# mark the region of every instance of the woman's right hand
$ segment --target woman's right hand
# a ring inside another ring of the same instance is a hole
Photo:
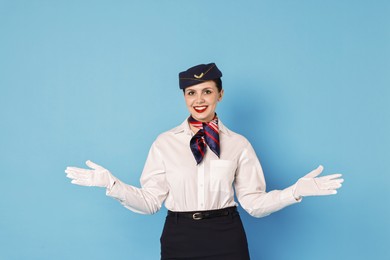
[[[115,179],[109,171],[103,167],[88,160],[85,164],[92,169],[88,169],[73,167],[67,167],[64,173],[67,173],[66,177],[72,179],[71,183],[84,186],[93,186],[109,188],[111,186]]]

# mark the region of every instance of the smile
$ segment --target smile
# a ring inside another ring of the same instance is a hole
[[[193,107],[196,112],[198,113],[202,113],[209,107],[207,106],[195,106],[197,107]]]

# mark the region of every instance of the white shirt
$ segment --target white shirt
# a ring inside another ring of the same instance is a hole
[[[284,190],[274,190],[267,193],[265,180],[260,163],[251,145],[246,138],[229,130],[219,120],[220,142],[220,159],[207,147],[206,155],[198,166],[189,146],[193,134],[186,119],[181,125],[159,135],[151,147],[140,180],[142,189],[124,183],[115,178],[105,194],[118,200],[127,208],[137,213],[150,214],[157,212],[165,200],[165,207],[172,211],[190,211],[219,209],[238,205],[234,199],[234,190],[241,206],[250,214],[255,217],[263,217],[292,204],[299,202],[293,196],[294,185]]]

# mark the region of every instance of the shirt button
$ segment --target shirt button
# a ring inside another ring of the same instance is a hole
[[[200,204],[202,208],[204,205],[203,203]]]
[[[203,187],[203,184],[200,184],[200,187]]]

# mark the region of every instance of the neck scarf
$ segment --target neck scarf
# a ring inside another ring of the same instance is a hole
[[[220,158],[220,149],[219,136],[218,119],[216,115],[210,122],[202,122],[195,120],[191,115],[188,119],[188,122],[193,126],[200,130],[191,138],[190,143],[190,147],[193,154],[198,165],[202,161],[205,155],[207,149],[206,145]]]

